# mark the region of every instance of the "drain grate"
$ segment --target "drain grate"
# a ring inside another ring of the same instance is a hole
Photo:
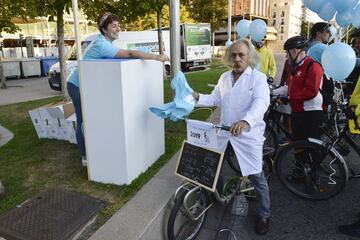
[[[104,204],[101,200],[74,192],[62,189],[50,189],[36,197],[27,201],[20,207],[15,208],[6,213],[0,215],[0,236],[4,237],[8,240],[60,240],[67,239],[75,233],[94,216],[94,214],[102,208]]]

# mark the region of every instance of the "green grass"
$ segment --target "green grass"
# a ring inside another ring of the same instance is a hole
[[[0,179],[5,187],[6,194],[4,198],[0,199],[0,214],[12,208],[48,188],[59,187],[84,193],[101,199],[106,202],[106,206],[98,215],[96,226],[100,226],[130,199],[179,149],[186,136],[185,125],[183,121],[175,122],[165,121],[166,136],[165,143],[166,152],[162,157],[128,186],[120,186],[109,184],[96,183],[88,181],[87,172],[81,165],[80,153],[76,145],[64,141],[44,139],[38,139],[30,118],[28,114],[29,110],[51,103],[59,102],[61,97],[51,98],[10,105],[0,106],[0,124],[14,133],[14,138],[7,144],[0,148]],[[192,73],[186,75],[189,84],[196,91],[208,94],[213,89],[206,84],[215,84],[225,68],[218,68],[222,65],[215,60],[212,65],[212,69],[204,72]],[[164,85],[165,102],[171,101],[172,93],[169,80],[165,80]],[[197,119],[206,119],[210,113],[206,111],[198,111],[191,117]]]

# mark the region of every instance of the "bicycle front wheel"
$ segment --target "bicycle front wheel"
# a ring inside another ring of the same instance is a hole
[[[207,216],[207,211],[204,210],[210,205],[210,199],[207,193],[203,189],[199,189],[192,194],[187,199],[185,204],[184,201],[185,197],[188,192],[187,190],[183,190],[179,193],[177,198],[175,199],[175,203],[171,211],[168,222],[167,228],[168,240],[191,240],[196,239],[196,237],[199,233],[205,221]],[[200,216],[196,221],[192,218],[196,216]],[[184,204],[189,208],[186,211]]]
[[[346,167],[336,155],[332,151],[327,150],[325,146],[315,143],[307,141],[297,141],[288,145],[281,149],[275,162],[276,166],[276,171],[282,185],[297,196],[307,199],[316,200],[321,200],[331,198],[340,192],[344,187],[347,181]]]

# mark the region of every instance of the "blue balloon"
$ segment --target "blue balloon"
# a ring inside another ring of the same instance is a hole
[[[321,65],[321,58],[323,53],[327,46],[327,45],[322,43],[318,43],[314,45],[309,49],[307,54],[316,61],[320,63]]]
[[[304,0],[304,3],[305,7],[306,7],[312,11],[318,13],[321,7],[325,2],[327,0]]]
[[[326,2],[321,8],[318,14],[320,18],[321,18],[326,21],[330,21],[334,16],[336,12],[335,6],[330,2]]]
[[[358,2],[358,0],[331,0],[331,2],[332,2],[334,6],[337,11],[342,11],[346,9],[354,8]]]
[[[352,9],[347,9],[343,11],[337,12],[336,17],[336,21],[339,26],[345,28],[349,26],[352,23],[354,14],[354,10],[351,8]]]
[[[354,16],[352,21],[352,25],[355,27],[360,27],[360,5],[356,5],[358,6],[354,9]]]
[[[252,39],[253,40],[257,42],[263,41],[261,40],[265,38],[267,31],[267,27],[266,23],[262,20],[261,19],[257,19],[252,22],[251,21],[250,28],[250,35]]]
[[[229,48],[233,43],[229,38],[226,42],[226,47]]]
[[[236,26],[236,31],[238,35],[241,38],[239,39],[245,38],[249,35],[250,27],[250,21],[245,19],[243,19],[239,21]]]
[[[356,62],[356,56],[354,51],[349,45],[340,42],[336,42],[325,49],[322,55],[321,60],[322,65],[326,74],[327,74],[335,80],[339,81],[343,81],[353,70],[355,66]]]

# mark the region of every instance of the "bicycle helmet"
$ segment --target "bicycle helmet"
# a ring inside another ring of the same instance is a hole
[[[284,50],[297,49],[303,49],[307,47],[308,43],[306,37],[300,36],[294,36],[296,37],[292,37],[288,39],[287,39],[284,45]]]

